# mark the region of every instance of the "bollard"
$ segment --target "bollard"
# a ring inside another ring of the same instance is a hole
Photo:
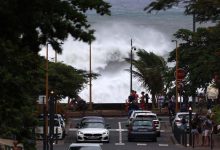
[[[56,133],[55,144],[58,144],[58,128],[56,126]]]

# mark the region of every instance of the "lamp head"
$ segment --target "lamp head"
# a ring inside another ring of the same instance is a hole
[[[192,107],[190,105],[189,110],[190,111],[192,111]]]
[[[132,49],[132,50],[136,50],[137,48],[133,46]]]

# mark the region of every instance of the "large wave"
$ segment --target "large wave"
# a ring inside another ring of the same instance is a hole
[[[170,49],[174,44],[172,45],[170,37],[159,31],[153,28],[142,25],[132,24],[128,22],[110,21],[111,22],[107,22],[95,24],[93,26],[96,30],[95,37],[96,35],[96,40],[93,42],[91,47],[92,51],[92,71],[100,74],[101,76],[97,79],[92,81],[92,101],[96,103],[118,103],[125,102],[129,94],[130,88],[130,72],[125,70],[130,68],[129,63],[125,62],[124,58],[128,58],[131,49],[131,45],[130,43],[132,37],[133,41],[133,45],[137,48],[143,49],[147,51],[152,51],[159,55],[163,56],[168,53]],[[62,56],[57,57],[61,60],[64,60],[68,64],[80,69],[89,70],[89,45],[78,41],[73,41],[70,37],[67,42],[65,42],[64,46],[64,50]],[[80,96],[87,101],[89,101],[89,85],[87,85],[85,89],[80,93]],[[140,85],[134,77],[133,80],[133,89],[140,93],[144,88]]]
[[[133,40],[133,46],[144,50],[153,52],[157,54],[166,57],[169,51],[175,48],[175,43],[171,43],[172,35],[178,28],[188,28],[192,27],[192,21],[190,17],[184,17],[182,13],[182,9],[176,8],[170,11],[150,15],[143,11],[146,0],[139,0],[135,1],[131,0],[106,0],[112,3],[112,16],[97,16],[94,12],[88,13],[88,19],[94,29],[96,30],[95,35],[96,39],[92,44],[92,71],[101,75],[98,79],[92,81],[92,101],[96,103],[124,103],[130,92],[130,72],[125,70],[130,68],[129,63],[125,62],[124,58],[128,57],[131,49],[130,41]],[[58,56],[58,61],[65,61],[63,62],[79,69],[83,69],[89,71],[89,45],[79,41],[74,41],[71,37],[63,44],[63,54]],[[134,77],[133,79],[133,89],[139,93],[143,90],[146,91]],[[88,102],[89,100],[89,85],[86,85],[84,90],[79,95]],[[49,56],[52,57],[54,56],[53,52],[49,51]],[[44,51],[40,53],[43,55]]]

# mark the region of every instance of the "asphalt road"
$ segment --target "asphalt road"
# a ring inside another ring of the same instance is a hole
[[[150,142],[152,141],[146,142],[128,142],[127,139],[127,130],[126,126],[127,122],[127,117],[111,117],[113,118],[107,117],[109,118],[105,118],[107,123],[109,123],[111,127],[110,132],[110,143],[101,143],[102,150],[144,150],[149,149],[154,150],[161,149],[166,150],[178,149],[183,149],[187,148],[182,146],[176,143],[172,133],[168,118],[169,117],[158,117],[161,118],[161,135],[162,136],[158,137],[157,142]],[[59,140],[57,145],[56,143],[53,148],[55,150],[66,150],[71,143],[75,143],[76,141],[76,130],[75,126],[78,122],[80,118],[71,118],[68,120],[68,124],[71,125],[70,128],[67,128],[67,134],[64,140]],[[39,142],[37,149],[39,150],[43,150],[42,141],[38,141],[38,144]]]

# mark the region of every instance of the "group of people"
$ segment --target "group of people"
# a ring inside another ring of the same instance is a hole
[[[195,114],[193,118],[192,117],[191,126],[191,133],[193,136],[194,141],[195,145],[200,145],[200,135],[202,135],[201,144],[202,146],[206,146],[210,145],[211,138],[211,135],[213,128],[214,123],[211,118],[209,114],[204,117],[199,116],[199,114]],[[183,117],[181,121],[183,130],[185,128],[186,130],[187,123],[186,118]]]
[[[148,109],[149,96],[146,92],[146,95],[145,92],[142,91],[140,97],[139,96],[135,90],[132,90],[129,96],[128,97],[129,108],[127,109],[132,110],[130,109],[134,110],[141,109],[143,110]]]

